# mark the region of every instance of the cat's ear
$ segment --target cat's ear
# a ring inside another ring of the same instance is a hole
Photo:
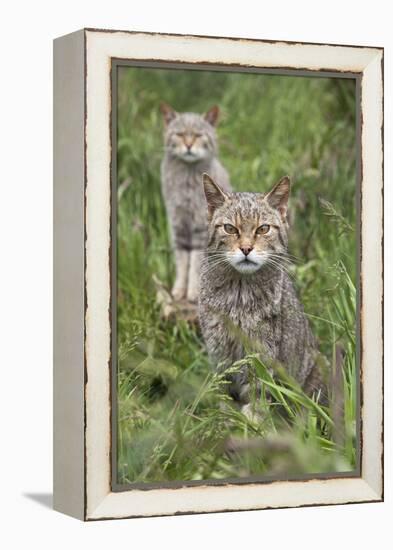
[[[166,126],[169,125],[170,122],[176,118],[177,114],[177,112],[168,104],[164,102],[161,102],[160,106],[160,110],[163,116],[164,121]]]
[[[218,122],[219,114],[220,113],[219,108],[217,105],[215,105],[209,109],[205,114],[204,116],[205,120],[211,124],[212,126],[216,126]]]
[[[204,191],[208,207],[208,216],[210,220],[213,215],[214,211],[222,205],[228,197],[227,196],[208,174],[204,173],[203,176],[203,183]]]
[[[268,203],[271,207],[279,211],[282,219],[286,220],[288,206],[288,202],[290,191],[290,179],[288,176],[284,176],[264,198]]]

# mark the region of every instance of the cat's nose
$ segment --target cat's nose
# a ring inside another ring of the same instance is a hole
[[[253,249],[253,247],[251,246],[244,246],[240,247],[241,250],[246,257]]]

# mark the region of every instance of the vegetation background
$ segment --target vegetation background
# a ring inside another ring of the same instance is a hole
[[[171,69],[119,68],[118,95],[118,483],[235,478],[241,476],[290,476],[353,470],[356,464],[356,399],[357,377],[355,356],[356,308],[356,206],[355,191],[356,169],[356,88],[354,79],[286,76]],[[214,104],[218,104],[222,114],[218,130],[221,160],[228,170],[235,190],[266,191],[284,174],[292,177],[290,252],[298,259],[290,269],[323,354],[332,362],[331,406],[326,408],[307,398],[295,384],[280,373],[273,379],[257,357],[251,358],[265,386],[275,397],[274,405],[262,400],[263,420],[254,423],[229,405],[225,409],[218,404],[225,399],[225,383],[211,369],[198,329],[181,321],[175,323],[163,320],[156,299],[155,275],[170,288],[174,271],[165,210],[160,190],[160,163],[163,155],[162,126],[159,104],[163,99],[179,111],[204,112]],[[336,368],[333,355],[337,341],[345,346],[345,364]]]

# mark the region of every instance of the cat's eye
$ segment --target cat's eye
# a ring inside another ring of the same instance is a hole
[[[226,233],[234,235],[234,234],[238,234],[238,232],[237,228],[230,224],[224,224],[224,226],[223,226]]]
[[[256,233],[259,234],[267,234],[270,230],[270,225],[266,224],[264,224],[257,228]]]
[[[182,132],[177,132],[176,135],[178,137],[184,137],[184,133]]]

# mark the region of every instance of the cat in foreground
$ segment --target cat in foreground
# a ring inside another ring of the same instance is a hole
[[[278,361],[309,395],[322,389],[322,381],[316,360],[318,356],[317,344],[291,280],[286,271],[288,235],[287,211],[290,188],[289,177],[282,178],[268,194],[242,192],[230,193],[224,191],[209,175],[203,174],[203,185],[208,207],[208,245],[201,269],[199,308],[200,325],[210,358],[215,365],[225,370],[250,352],[260,353],[267,365]],[[250,408],[252,370],[245,365],[240,371],[228,376],[230,396],[246,411]]]
[[[175,256],[176,274],[171,296],[176,300],[186,300],[194,303],[198,302],[200,264],[202,253],[205,248],[207,236],[206,207],[201,181],[203,172],[209,172],[224,191],[229,192],[230,186],[228,174],[217,157],[218,152],[216,130],[219,113],[219,108],[215,105],[204,115],[189,112],[178,113],[168,105],[162,102],[161,106],[165,127],[164,135],[165,153],[161,167],[162,190],[168,217]]]

